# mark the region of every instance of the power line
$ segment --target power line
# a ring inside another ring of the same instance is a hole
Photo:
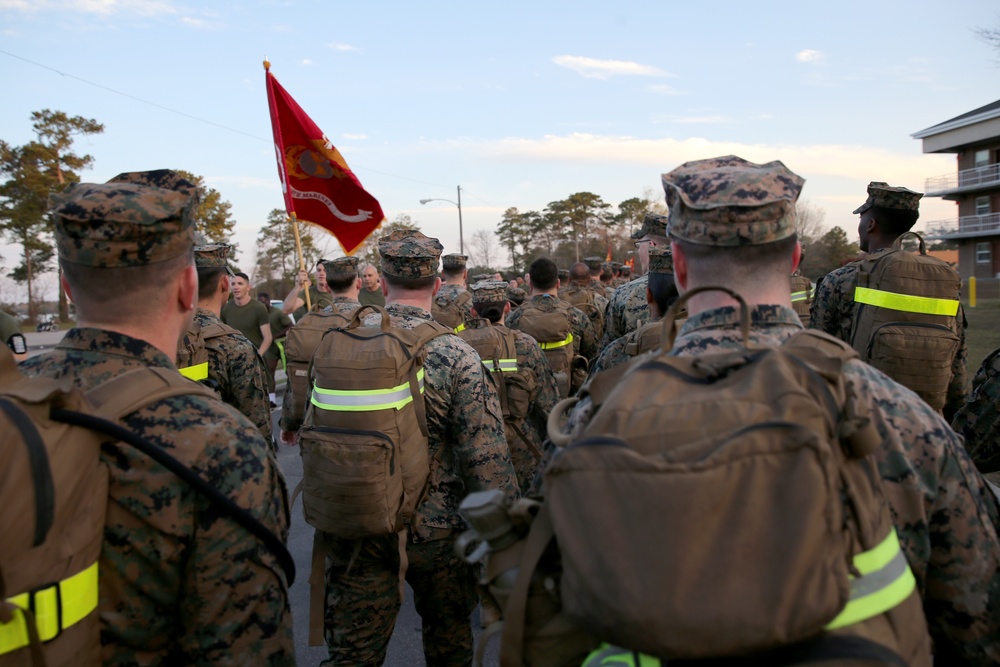
[[[129,94],[37,62],[2,49],[0,49],[0,53],[54,73],[141,103],[199,122],[253,139],[264,142],[271,143],[270,139],[264,138],[199,117],[176,109]],[[439,184],[432,183],[369,168],[359,165],[354,166],[370,172],[431,187],[451,187]]]

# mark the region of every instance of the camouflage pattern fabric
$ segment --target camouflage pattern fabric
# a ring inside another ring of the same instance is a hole
[[[107,445],[101,455],[110,472],[109,500],[99,577],[103,665],[295,665],[291,615],[283,571],[271,553],[253,535],[217,511],[212,504],[150,458],[128,446]],[[164,399],[125,417],[123,424],[175,456],[278,535],[287,536],[289,521],[285,483],[273,454],[253,424],[233,408],[214,398],[190,395]],[[71,376],[77,385],[87,390],[132,369],[149,366],[175,369],[171,358],[144,341],[115,332],[75,328],[51,351],[25,361],[20,368],[25,374],[57,378]]]
[[[597,347],[597,333],[591,320],[580,310],[576,308],[570,308],[571,322],[571,331],[574,339],[573,344],[575,354],[582,356],[589,362],[596,358],[599,351]],[[508,314],[504,323],[508,328],[519,329],[519,323],[524,307],[519,307]],[[545,299],[554,299],[558,298],[547,294],[539,294],[532,297],[528,303],[543,304]]]
[[[474,302],[479,303],[497,303],[502,304],[506,299],[507,292],[511,289],[506,281],[484,280],[473,284],[470,290]]]
[[[669,220],[668,216],[663,215],[651,212],[646,212],[644,216],[641,226],[631,234],[631,239],[638,240],[651,235],[667,237],[667,233]]]
[[[958,411],[952,423],[953,429],[965,438],[966,447],[980,471],[984,473],[997,473],[1000,469],[1000,348],[988,355],[975,375],[972,384],[973,388],[966,403]]]
[[[644,275],[616,289],[609,301],[605,316],[605,330],[599,345],[602,349],[617,339],[637,329],[639,325],[649,318],[649,310],[646,298],[646,291],[648,283],[648,277]]]
[[[829,273],[818,282],[810,309],[809,327],[825,332],[849,343],[854,313],[854,291],[857,284],[857,273],[860,266],[860,262],[852,262]],[[958,314],[960,345],[952,364],[952,377],[948,389],[948,397],[943,411],[946,418],[952,418],[965,402],[967,394],[967,351],[966,334],[967,323],[963,308],[960,304]],[[881,249],[870,254],[874,255],[888,249]]]
[[[407,556],[410,561],[406,577],[413,588],[425,631],[424,651],[429,665],[469,665],[472,659],[472,639],[469,615],[476,603],[474,570],[452,554],[453,539],[466,525],[456,509],[467,494],[480,490],[501,489],[511,501],[521,495],[508,452],[499,401],[473,348],[453,334],[434,338],[424,346],[425,395],[431,464],[427,498],[417,509],[414,528],[408,531]],[[363,540],[361,550],[347,573],[343,555],[349,558],[357,543],[332,540],[333,550],[327,569],[328,612],[324,623],[331,664],[381,665],[399,607],[398,561],[391,554],[399,552],[397,536]],[[411,329],[433,319],[428,311],[415,306],[391,303],[387,307],[393,327]],[[379,316],[365,317],[365,326],[380,326]]]
[[[438,307],[448,309],[462,294],[466,294],[468,291],[464,286],[456,284],[447,284],[442,286],[434,296],[434,300],[438,305]],[[468,316],[468,306],[463,314],[463,318]]]
[[[669,210],[669,234],[673,238],[701,245],[726,246],[759,245],[789,237],[796,232],[795,202],[805,181],[789,170],[779,161],[756,164],[735,156],[688,162],[661,177]]]
[[[143,266],[168,260],[192,252],[195,231],[192,216],[198,198],[177,191],[130,183],[113,183],[107,184],[75,183],[61,193],[50,195],[49,205],[56,229],[56,242],[60,260],[88,266],[113,268]]]
[[[554,375],[537,341],[530,336],[519,331],[514,331],[515,347],[517,358],[518,371],[530,374],[534,379],[535,389],[529,397],[529,412],[528,417],[513,422],[514,426],[538,451],[542,451],[547,434],[546,427],[547,417],[559,399],[558,389]],[[508,433],[507,442],[511,459],[515,470],[519,487],[526,490],[536,474],[538,462],[534,454],[517,433],[512,434]],[[487,326],[495,326],[502,330],[507,328],[500,325],[494,325],[481,318],[466,321],[466,327],[471,329]]]
[[[521,288],[509,288],[507,290],[507,298],[511,303],[514,309],[527,299],[527,292]]]
[[[443,247],[437,238],[428,237],[416,230],[397,230],[379,239],[378,246],[383,272],[388,275],[404,278],[416,278],[437,276],[440,255]]]
[[[627,346],[636,342],[639,328],[636,329],[613,341],[603,348],[600,354],[591,366],[590,373],[588,380],[601,371],[609,369],[627,362],[633,358],[627,354],[626,350]],[[650,319],[650,322],[656,322],[661,320],[661,318]]]
[[[266,365],[251,341],[238,332],[205,339],[205,345],[208,356],[208,378],[211,385],[219,394],[223,401],[237,409],[255,425],[268,443],[272,442],[270,404],[268,397]],[[213,312],[199,307],[195,314],[195,321],[203,327],[222,322]]]
[[[360,551],[355,555],[356,542],[334,540],[326,562],[325,641],[330,650],[330,658],[320,665],[351,665],[357,667],[379,667],[383,665],[400,606],[399,559],[398,537],[393,536],[366,538],[360,544]],[[408,542],[406,549],[407,561],[406,580],[413,590],[415,606],[421,617],[425,664],[444,667],[468,667],[472,662],[473,638],[469,617],[477,605],[476,570],[455,554],[453,546],[455,534],[426,542]]]
[[[453,270],[464,269],[467,265],[468,256],[453,253],[442,256],[442,265],[444,269]]]
[[[196,267],[201,268],[225,268],[231,277],[234,275],[232,270],[229,266],[228,260],[228,256],[231,246],[227,244],[211,244],[209,245],[198,245],[194,247],[195,263]]]
[[[851,213],[856,214],[861,214],[873,207],[908,210],[919,210],[919,201],[924,194],[912,191],[904,187],[893,187],[884,182],[873,182],[869,183],[867,190],[868,196],[867,201]]]
[[[331,260],[321,260],[328,276],[343,274],[357,273],[359,266],[359,258],[352,256],[336,258]]]
[[[129,183],[176,191],[192,198],[200,199],[200,194],[196,185],[182,176],[178,172],[167,169],[160,169],[147,171],[122,173],[111,179],[106,183]]]
[[[855,360],[845,365],[845,377],[851,382],[860,401],[868,406],[884,444],[875,454],[900,542],[917,582],[934,644],[935,664],[994,665],[1000,662],[1000,510],[958,437],[944,420],[912,392],[865,363]],[[683,324],[670,355],[693,356],[740,347],[740,337],[738,309],[726,306],[693,315]],[[751,306],[751,345],[778,346],[803,327],[793,309],[776,305]],[[586,397],[573,409],[565,432],[578,435],[590,418],[591,400]]]
[[[294,416],[292,383],[288,382],[282,400],[282,407],[279,419],[279,430],[291,432],[297,432],[302,426],[302,415]],[[325,313],[336,312],[350,318],[357,309],[362,305],[356,300],[343,296],[327,295],[332,297],[332,302],[319,311]]]

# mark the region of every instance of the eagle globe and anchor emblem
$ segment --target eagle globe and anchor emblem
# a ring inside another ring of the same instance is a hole
[[[313,146],[295,145],[289,146],[282,155],[279,144],[275,144],[279,164],[282,168],[282,187],[288,189],[294,199],[309,199],[321,202],[339,219],[347,223],[363,222],[372,218],[373,212],[359,209],[354,215],[348,215],[339,210],[332,200],[321,192],[298,190],[290,184],[289,177],[305,180],[310,178],[331,179],[352,179],[353,175],[340,153],[324,133],[321,140],[311,140]]]

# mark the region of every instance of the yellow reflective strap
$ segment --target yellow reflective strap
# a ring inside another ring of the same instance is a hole
[[[44,589],[30,593],[24,593],[8,598],[7,602],[19,608],[10,622],[5,624],[0,623],[0,655],[28,645],[29,641],[25,617],[21,609],[33,608],[39,639],[44,642],[53,639],[63,630],[82,620],[97,608],[99,596],[98,589],[98,565],[96,562],[84,570]]]
[[[325,389],[318,386],[314,386],[311,398],[311,403],[320,409],[351,412],[372,411],[391,409],[400,409],[412,401],[414,397],[407,382],[388,389],[358,390],[343,390]],[[419,392],[423,394],[424,370],[420,369],[417,373]]]
[[[899,311],[932,315],[949,316],[955,316],[958,310],[959,300],[914,296],[861,287],[856,287],[854,296],[855,302]]]
[[[195,381],[199,381],[208,379],[208,362],[203,362],[203,363],[178,369],[180,373],[187,378]]]
[[[541,349],[545,350],[556,349],[568,345],[572,343],[574,339],[571,332],[567,337],[567,338],[561,341],[545,343],[540,343]]]
[[[499,359],[499,372],[515,372],[518,370],[517,363],[517,358],[513,359]]]
[[[454,329],[455,333],[461,332],[462,331],[466,329],[466,324],[463,322]]]
[[[792,302],[803,301],[808,299],[810,295],[808,291],[802,291],[798,292],[792,292],[791,297]]]
[[[825,627],[828,631],[854,624],[881,614],[903,602],[915,589],[916,583],[915,578],[906,561],[894,529],[884,541],[874,548],[855,556],[853,562],[856,569],[862,574],[858,577],[850,576],[850,599],[839,615]]]
[[[660,667],[662,662],[657,658],[604,643],[597,649],[589,654],[580,667]]]

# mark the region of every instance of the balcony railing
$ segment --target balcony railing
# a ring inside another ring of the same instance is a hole
[[[948,175],[926,179],[925,186],[925,195],[930,196],[940,195],[950,191],[966,188],[996,184],[1000,185],[1000,162],[970,169],[960,171],[955,175]]]
[[[993,234],[1000,234],[1000,213],[991,213],[983,215],[964,216],[957,219],[934,221],[926,223],[924,235],[930,239],[947,237],[948,238],[956,238],[966,236],[979,236]]]

